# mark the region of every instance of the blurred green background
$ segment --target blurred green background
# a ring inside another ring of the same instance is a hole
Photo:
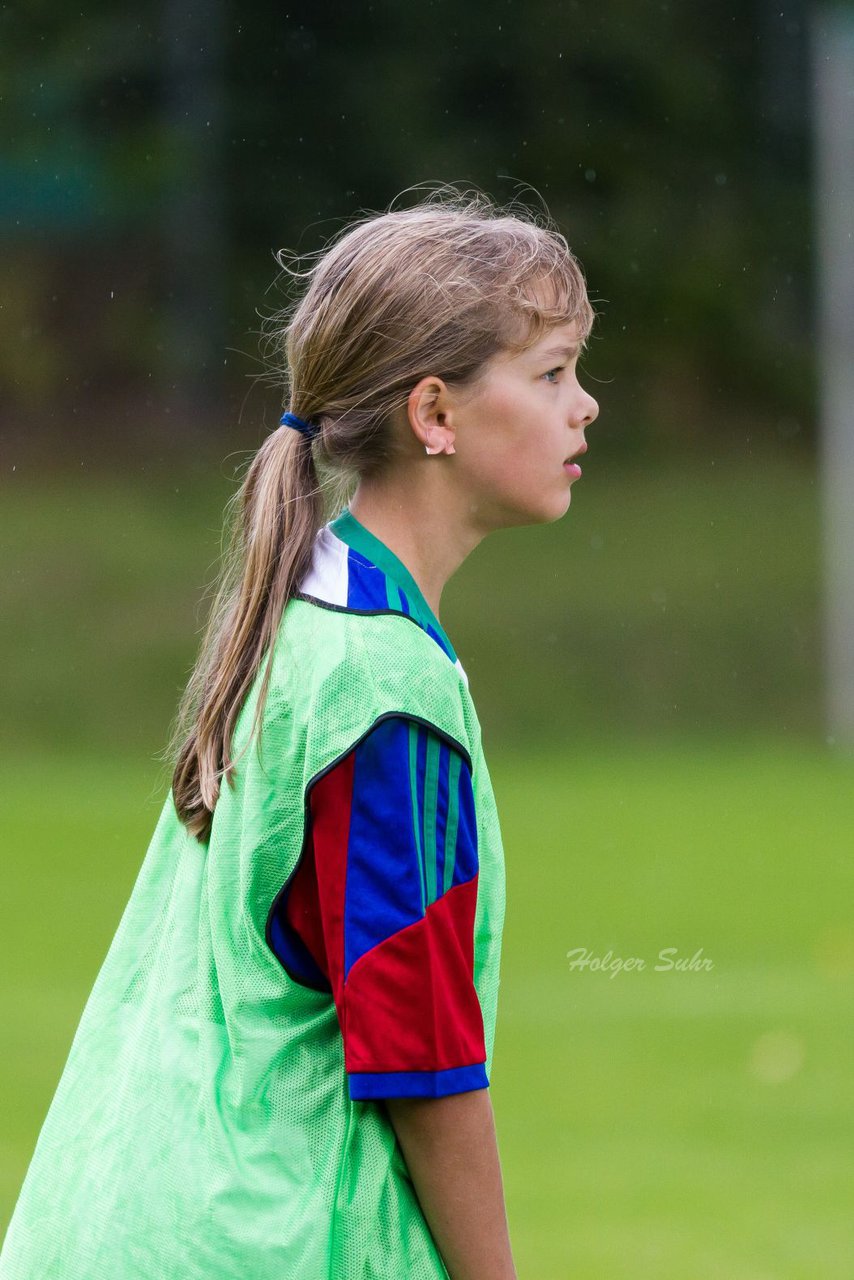
[[[821,525],[810,179],[807,6],[726,3],[704,10],[665,5],[543,3],[253,7],[251,13],[205,0],[189,14],[175,5],[4,10],[0,63],[8,88],[0,160],[2,456],[0,606],[2,798],[0,1230],[8,1218],[80,1015],[148,845],[170,777],[159,756],[197,648],[220,548],[224,505],[281,407],[276,377],[259,378],[259,315],[276,307],[274,250],[313,251],[351,215],[384,206],[412,184],[449,180],[536,205],[539,192],[583,263],[600,320],[579,376],[601,405],[569,514],[557,524],[494,534],[445,588],[441,617],[471,680],[501,815],[508,866],[508,909],[493,1090],[519,1280],[849,1280],[854,1241],[848,1190],[853,1104],[852,754],[828,748],[822,710]],[[643,973],[571,968],[573,948],[601,958],[644,958]],[[712,960],[710,970],[654,971],[663,948]]]

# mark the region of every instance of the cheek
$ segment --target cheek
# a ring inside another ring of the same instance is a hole
[[[494,496],[501,494],[509,498],[542,489],[544,464],[550,453],[542,437],[547,426],[537,389],[510,378],[496,380],[470,409],[465,421],[467,440],[465,454],[468,479],[473,489]]]
[[[532,412],[531,398],[512,386],[496,387],[480,402],[472,425],[477,435],[476,447],[479,455],[485,457],[487,453],[495,460],[507,458],[518,461],[521,453],[525,450],[536,427],[535,416]]]
[[[470,487],[484,496],[514,502],[524,495],[542,488],[542,459],[534,445],[520,433],[512,437],[508,433],[497,431],[491,437],[479,437],[476,452],[468,457]]]

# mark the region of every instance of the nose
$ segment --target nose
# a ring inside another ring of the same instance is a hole
[[[598,416],[599,412],[599,406],[597,401],[585,391],[584,396],[585,403],[584,406],[585,412],[580,425],[585,427],[590,425]]]
[[[584,400],[577,410],[572,419],[571,424],[573,428],[583,430],[591,424],[596,418],[599,412],[599,406],[595,399],[585,393]]]

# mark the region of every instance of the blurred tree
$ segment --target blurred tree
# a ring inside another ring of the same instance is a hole
[[[7,133],[0,150],[0,230],[6,243],[3,279],[14,310],[0,372],[16,405],[66,394],[77,412],[134,395],[149,414],[185,379],[181,424],[207,414],[223,360],[233,396],[257,368],[257,311],[275,307],[273,252],[281,246],[313,251],[353,213],[381,208],[410,184],[433,180],[475,183],[501,199],[516,195],[536,207],[541,192],[583,263],[602,318],[586,365],[592,388],[609,410],[611,447],[638,450],[755,435],[810,438],[814,408],[804,0],[779,11],[764,0],[697,7],[604,0],[592,10],[577,0],[517,0],[408,6],[385,0],[363,6],[257,5],[248,9],[209,0],[189,13],[173,0],[121,10],[97,0],[82,14],[53,3],[3,13],[0,71],[5,80]]]
[[[216,411],[221,389],[225,337],[221,299],[229,265],[223,213],[227,197],[221,161],[223,115],[222,72],[224,17],[222,0],[198,0],[189,7],[181,0],[164,0],[163,36],[166,57],[164,143],[172,149],[178,163],[166,206],[164,228],[169,305],[165,327],[164,353],[174,379],[175,406],[187,426],[207,419]]]
[[[639,449],[730,434],[749,440],[752,432],[811,435],[814,397],[809,254],[804,30],[798,4],[775,22],[765,1],[688,10],[665,3],[639,7],[628,0],[605,0],[593,11],[572,0],[461,6],[438,0],[426,8],[379,0],[365,14],[291,5],[288,23],[270,27],[260,20],[242,21],[232,49],[235,224],[246,229],[238,238],[236,313],[255,305],[266,284],[263,243],[313,248],[355,207],[381,208],[395,191],[426,178],[476,181],[501,198],[532,184],[543,195],[585,265],[592,295],[604,300],[599,333],[609,340],[586,361],[616,422],[628,423],[618,447]],[[280,87],[280,109],[272,115],[250,85],[259,81]],[[254,166],[264,195],[237,176]]]

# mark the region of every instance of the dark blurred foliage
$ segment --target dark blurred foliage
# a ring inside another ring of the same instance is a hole
[[[346,4],[228,5],[217,2],[66,6],[53,2],[3,8],[0,47],[5,129],[0,151],[3,308],[0,312],[0,372],[4,432],[77,442],[107,433],[120,453],[136,436],[234,439],[238,417],[251,432],[275,419],[277,392],[257,385],[259,316],[285,301],[274,287],[276,249],[316,250],[352,216],[381,208],[414,184],[447,181],[539,207],[542,198],[583,263],[599,320],[583,371],[602,408],[600,443],[625,452],[691,448],[715,439],[811,441],[815,430],[807,24],[805,0],[781,8],[764,0],[724,0],[712,6],[569,0]]]

